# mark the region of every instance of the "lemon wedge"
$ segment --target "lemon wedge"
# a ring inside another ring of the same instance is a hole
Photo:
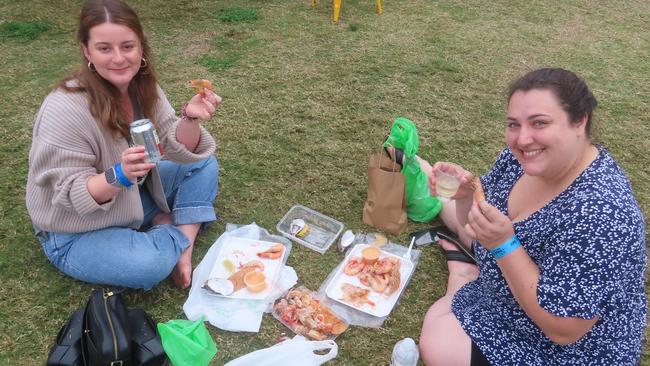
[[[227,259],[223,261],[223,265],[226,270],[229,274],[233,274],[235,271],[235,266],[233,262],[231,260]]]

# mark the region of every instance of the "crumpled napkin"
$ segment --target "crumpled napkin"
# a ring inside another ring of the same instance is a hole
[[[229,237],[233,236],[259,240],[282,242],[286,244],[286,250],[291,250],[291,242],[284,237],[271,235],[264,229],[254,223],[239,227],[229,225],[230,230],[223,233],[211,247],[199,264],[194,270],[192,278],[192,284],[188,298],[182,307],[188,320],[196,320],[204,316],[207,321],[214,326],[224,330],[233,331],[258,332],[261,325],[262,317],[264,312],[270,312],[273,302],[297,283],[297,274],[292,267],[283,265],[274,289],[267,298],[262,300],[244,299],[236,299],[216,296],[209,294],[201,287],[205,282],[217,258],[221,247]]]

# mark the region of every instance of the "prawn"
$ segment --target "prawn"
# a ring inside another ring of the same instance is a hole
[[[364,263],[363,263],[361,258],[359,257],[354,257],[349,260],[345,266],[344,271],[345,274],[349,276],[354,276],[361,272],[364,268]]]
[[[281,244],[276,244],[267,250],[262,252],[258,252],[257,255],[261,258],[273,259],[277,259],[281,257],[283,253],[285,247]]]
[[[388,281],[387,282],[387,286],[384,292],[384,294],[389,296],[396,292],[399,288],[401,283],[400,266],[400,262],[398,260],[397,264],[392,269],[389,275]]]
[[[204,89],[208,89],[212,91],[214,91],[213,85],[211,81],[206,79],[194,79],[188,81],[188,86],[194,89],[195,93],[204,95]]]
[[[376,274],[378,275],[370,275],[368,278],[368,282],[370,283],[370,287],[376,292],[381,293],[385,291],[387,287],[389,280],[389,276],[384,274],[385,275]]]
[[[373,272],[380,275],[385,274],[390,272],[394,266],[394,262],[392,261],[393,257],[384,257],[377,261],[373,266]]]
[[[371,290],[364,289],[354,285],[348,283],[344,283],[341,288],[343,293],[342,299],[343,301],[351,303],[356,306],[360,307],[367,304],[373,307],[377,304],[368,299],[368,296]]]

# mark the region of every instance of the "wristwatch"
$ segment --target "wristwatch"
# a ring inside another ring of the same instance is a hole
[[[123,186],[118,179],[117,176],[114,165],[107,170],[105,172],[105,177],[108,183],[114,187],[119,188],[123,187]]]

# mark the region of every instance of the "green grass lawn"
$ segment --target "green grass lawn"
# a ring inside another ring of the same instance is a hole
[[[176,109],[192,94],[183,84],[190,78],[211,78],[224,101],[215,118],[206,125],[217,139],[220,165],[220,191],[216,206],[220,219],[199,238],[193,256],[196,265],[229,223],[245,224],[255,222],[275,233],[275,225],[292,205],[299,203],[342,221],[349,229],[372,231],[360,221],[366,193],[366,170],[369,153],[378,148],[393,119],[402,115],[416,122],[420,136],[420,155],[431,161],[454,161],[478,173],[486,173],[502,147],[506,84],[526,71],[544,66],[566,67],[584,76],[601,104],[596,112],[597,135],[627,172],[645,214],[650,213],[650,147],[648,128],[650,85],[650,3],[644,0],[616,1],[462,1],[404,0],[384,1],[384,15],[376,16],[374,1],[347,0],[343,3],[340,25],[331,23],[332,2],[322,0],[313,8],[310,0],[193,0],[134,0],[129,2],[140,14],[154,51],[161,84]],[[93,286],[67,278],[49,264],[34,236],[24,202],[27,162],[33,117],[50,87],[79,63],[80,53],[73,39],[81,1],[46,0],[18,1],[0,0],[0,157],[0,341],[0,365],[42,365],[59,328],[72,311],[82,305]],[[407,336],[418,340],[421,322],[428,307],[445,292],[446,268],[442,255],[433,247],[427,247],[408,289],[381,329],[353,327],[338,338],[339,355],[331,365],[387,365],[395,341]],[[291,333],[271,316],[265,316],[259,334],[233,333],[208,327],[220,350],[212,363],[217,366],[248,352],[270,346],[281,332]],[[149,292],[133,291],[126,294],[127,305],[144,309],[161,322],[185,317],[181,308],[187,294],[167,281]],[[295,244],[287,263],[295,268],[301,284],[315,290],[344,256],[332,248],[323,255]],[[642,364],[650,364],[650,349],[645,346]],[[423,228],[424,224],[410,223],[407,232]],[[407,243],[406,233],[390,240]]]

